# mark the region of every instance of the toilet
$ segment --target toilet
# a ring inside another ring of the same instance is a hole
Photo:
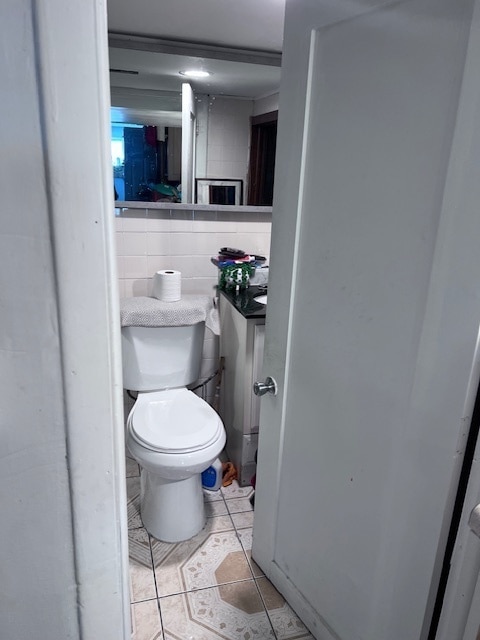
[[[178,542],[192,537],[202,529],[206,521],[201,475],[217,458],[225,446],[226,436],[223,424],[215,410],[186,386],[195,382],[199,377],[205,327],[205,321],[186,326],[122,326],[123,387],[131,391],[138,391],[137,399],[127,418],[126,433],[126,446],[141,468],[141,515],[145,528],[153,537],[166,542]]]

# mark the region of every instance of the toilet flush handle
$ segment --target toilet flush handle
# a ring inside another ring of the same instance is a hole
[[[275,380],[271,377],[267,377],[264,382],[257,382],[259,381],[254,382],[253,387],[254,394],[258,396],[262,396],[268,393],[275,395],[277,394],[277,384]]]

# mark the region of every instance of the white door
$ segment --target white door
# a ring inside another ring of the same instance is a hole
[[[480,216],[477,211],[480,200],[480,77],[474,67],[478,23],[470,17],[475,0],[361,1],[287,0],[273,219],[264,373],[278,381],[278,394],[262,397],[253,556],[318,638],[348,640],[416,640],[427,638],[473,402],[470,389],[478,384],[476,345],[480,316]]]
[[[196,129],[195,101],[193,91],[189,83],[182,83],[182,159],[181,166],[182,202],[189,203],[194,202],[195,151]]]

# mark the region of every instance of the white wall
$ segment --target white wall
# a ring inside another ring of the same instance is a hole
[[[268,113],[278,110],[279,98],[279,94],[277,93],[254,101],[253,112],[252,116],[262,115],[260,114]]]
[[[2,36],[17,64],[12,68],[5,53],[0,56],[0,73],[4,94],[0,105],[3,122],[9,125],[0,127],[2,198],[2,225],[0,231],[0,295],[1,303],[0,382],[3,397],[1,417],[0,502],[2,506],[0,561],[2,576],[0,583],[0,637],[25,639],[30,637],[77,638],[76,585],[64,415],[61,360],[51,232],[46,192],[44,186],[46,180],[39,117],[39,106],[35,82],[33,28],[26,1],[8,0],[0,6]],[[23,176],[29,176],[29,189],[25,189]],[[22,27],[25,15],[25,35]]]
[[[247,182],[250,142],[250,118],[253,112],[253,101],[211,96],[209,103],[207,173],[207,178],[218,178],[239,179],[243,180],[244,192],[244,204],[247,191]]]
[[[118,259],[119,297],[151,295],[151,278],[157,270],[170,268],[182,271],[182,292],[189,293],[214,294],[214,288],[217,283],[218,270],[209,259],[216,255],[221,247],[228,246],[240,248],[248,252],[270,257],[271,213],[248,213],[238,210],[231,213],[219,212],[184,211],[165,209],[128,209],[128,215],[115,216],[116,245]]]
[[[114,293],[107,244],[111,223],[105,213],[113,207],[108,137],[108,95],[98,87],[108,86],[105,6],[95,0],[42,1],[6,0],[0,4],[0,27],[3,47],[0,52],[1,120],[9,125],[0,127],[0,191],[2,195],[2,224],[0,230],[0,383],[3,394],[0,416],[0,568],[0,635],[1,639],[98,640],[124,640],[128,628],[125,538],[124,471],[117,444],[122,443],[121,402],[117,343],[111,338],[116,328],[111,324]]]

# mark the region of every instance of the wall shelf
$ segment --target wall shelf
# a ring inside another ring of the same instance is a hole
[[[197,211],[217,213],[217,212],[246,213],[268,213],[272,214],[272,206],[224,205],[210,205],[191,203],[150,202],[140,201],[115,201],[115,211],[117,216],[128,216],[128,210],[169,210],[173,212],[178,211]]]

